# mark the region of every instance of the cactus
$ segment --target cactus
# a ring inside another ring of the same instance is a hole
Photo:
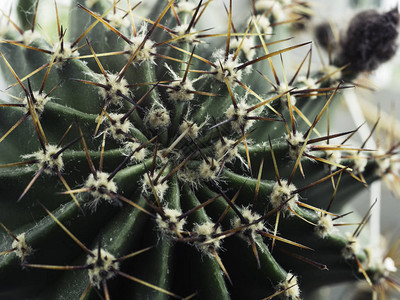
[[[393,282],[390,276],[396,269],[391,256],[377,258],[358,238],[368,216],[360,220],[356,230],[347,235],[337,229],[343,215],[342,209],[358,191],[385,174],[395,171],[394,149],[381,153],[349,145],[348,140],[357,130],[324,134],[328,109],[361,71],[369,71],[391,57],[397,30],[385,40],[374,39],[378,50],[384,42],[389,50],[377,60],[375,51],[366,51],[364,64],[351,40],[343,41],[331,66],[314,71],[307,67],[311,55],[310,42],[288,45],[285,20],[307,19],[310,7],[302,1],[248,1],[249,19],[236,21],[232,16],[232,0],[220,13],[226,16],[226,30],[218,34],[202,22],[210,9],[210,1],[159,1],[152,7],[147,3],[96,1],[72,0],[69,26],[64,25],[55,0],[54,9],[58,40],[53,42],[38,25],[37,12],[43,3],[20,0],[16,6],[19,22],[2,13],[8,24],[0,43],[1,71],[9,87],[10,101],[2,100],[0,106],[0,299],[273,299],[300,299],[322,285],[365,278],[377,291]],[[285,74],[285,58],[295,50],[305,53],[293,75]],[[383,16],[386,25],[398,25],[397,10]]]

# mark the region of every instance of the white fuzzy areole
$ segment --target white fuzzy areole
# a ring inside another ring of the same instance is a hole
[[[86,181],[84,185],[85,188],[90,188],[89,192],[93,199],[91,200],[90,205],[95,209],[100,202],[100,201],[104,200],[113,204],[114,198],[108,194],[117,192],[117,186],[113,180],[107,180],[110,174],[105,172],[101,172],[97,171],[96,174],[97,179],[95,179],[94,175],[90,174]]]
[[[152,186],[150,185],[153,185],[154,190],[161,202],[163,201],[166,193],[169,187],[168,182],[168,180],[165,180],[165,181],[161,183],[164,177],[165,176],[161,175],[156,184],[154,182],[160,170],[155,170],[153,176],[147,173],[144,176],[142,180],[142,185],[143,191],[147,194],[153,194]],[[150,182],[151,179],[151,184]]]
[[[259,14],[249,19],[249,23],[251,21],[255,23],[260,30],[260,32],[266,34],[263,36],[264,40],[269,40],[272,36],[273,32],[273,28],[271,25],[271,23],[268,17],[263,14]]]
[[[190,1],[182,0],[183,1],[175,2],[175,12],[178,14],[182,13],[186,13],[193,14],[197,6],[196,4]]]
[[[334,164],[340,164],[341,160],[341,156],[342,152],[339,150],[324,150],[326,156],[326,160]],[[330,165],[332,171],[336,170],[337,168],[338,167],[334,165]],[[328,146],[330,145],[325,145]]]
[[[100,83],[110,88],[107,90],[103,88],[99,88],[99,94],[104,100],[109,99],[110,103],[119,106],[123,106],[123,98],[118,94],[127,95],[129,94],[128,82],[124,77],[119,80],[119,75],[115,74],[107,73],[107,80],[101,73],[101,78],[99,78]]]
[[[194,91],[194,89],[191,81],[187,78],[186,79],[184,83],[181,82],[181,78],[178,79],[178,80],[171,83],[170,85],[172,88],[168,90],[168,96],[170,100],[179,101],[189,101],[194,99],[194,93],[190,93],[190,91]]]
[[[14,240],[11,246],[11,247],[16,250],[13,251],[18,258],[24,259],[31,254],[32,250],[32,248],[26,243],[25,234],[26,233],[22,233],[16,236],[17,240]]]
[[[300,297],[300,289],[298,284],[297,277],[292,274],[293,273],[288,272],[285,280],[281,282],[276,286],[276,290],[279,291],[284,291],[283,294],[286,300],[287,299],[299,299]]]
[[[253,47],[255,46],[254,39],[247,37],[244,38],[242,37],[238,39],[231,39],[230,45],[230,49],[238,49],[240,46],[240,52],[241,50],[244,54],[247,60],[253,60],[256,53],[255,49]]]
[[[395,263],[393,259],[390,257],[386,257],[383,261],[383,266],[384,270],[388,272],[389,273],[393,273],[397,272],[398,268],[397,268]]]
[[[280,185],[277,181],[273,188],[272,192],[270,196],[270,202],[274,209],[280,206],[290,198],[290,200],[285,204],[281,207],[280,211],[284,213],[288,211],[290,207],[292,209],[297,206],[298,196],[298,194],[292,194],[297,188],[291,183],[289,186],[287,180],[283,179],[280,180],[281,184]]]
[[[332,82],[334,82],[341,79],[342,78],[342,74],[341,71],[337,71],[340,69],[338,67],[331,65],[325,65],[321,70],[322,73],[326,75],[330,75],[329,80]]]
[[[248,105],[243,101],[242,101],[238,103],[237,102],[236,107],[233,104],[226,110],[225,115],[227,119],[231,119],[231,118],[235,119],[230,122],[233,129],[238,132],[240,133],[242,132],[242,128],[245,130],[249,129],[254,123],[254,120],[249,120],[245,118],[252,117],[254,117],[254,110],[248,112],[248,109],[251,107]]]
[[[41,34],[39,32],[30,30],[27,30],[23,32],[22,37],[22,43],[25,45],[30,45],[36,40],[41,38]]]
[[[193,26],[190,28],[189,32],[186,32],[187,28],[188,28],[189,24],[183,24],[176,26],[173,30],[175,31],[178,37],[183,37],[183,38],[176,40],[175,43],[178,43],[183,41],[191,43],[195,43],[197,38],[197,35],[196,31]]]
[[[122,141],[126,139],[126,134],[130,134],[130,130],[133,126],[129,120],[128,118],[127,118],[121,122],[123,117],[124,117],[124,114],[120,114],[110,113],[109,116],[111,119],[110,121],[107,117],[103,119],[107,121],[108,126],[107,130],[113,138],[114,139],[118,141]]]
[[[309,89],[318,89],[319,87],[319,83],[318,85],[317,80],[310,77],[307,78],[306,76],[299,76],[297,83],[300,83],[299,87],[298,85],[298,90]],[[313,100],[317,98],[318,91],[313,91],[308,94],[310,94],[309,99],[311,99]]]
[[[71,43],[63,41],[63,49],[61,52],[61,46],[57,44],[55,45],[54,46],[53,52],[56,52],[56,55],[54,59],[54,63],[61,63],[61,65],[67,60],[71,58],[79,56],[79,52],[76,50],[75,52],[71,47]],[[61,66],[56,64],[55,66]]]
[[[295,105],[296,103],[296,97],[292,95],[289,94],[291,93],[287,93],[280,97],[281,105],[285,107],[288,107],[288,96],[290,99],[290,103],[291,105]],[[274,91],[278,94],[281,94],[293,88],[292,86],[289,86],[285,83],[283,82],[275,88],[272,88],[272,91]]]
[[[57,174],[57,172],[62,172],[64,165],[62,157],[63,153],[58,154],[57,157],[54,157],[56,153],[62,149],[55,145],[47,144],[45,146],[46,152],[40,150],[31,154],[23,155],[22,158],[27,159],[34,159],[38,161],[38,169],[44,168],[44,173],[51,175]]]
[[[125,154],[130,155],[133,151],[134,153],[131,158],[132,161],[139,162],[143,162],[146,157],[148,153],[147,149],[143,147],[138,152],[137,149],[142,145],[140,144],[141,143],[128,141],[129,142],[124,143],[124,153],[127,153]]]
[[[181,134],[187,130],[188,130],[185,136],[187,139],[191,139],[190,138],[195,140],[198,137],[201,126],[200,126],[193,122],[183,121],[179,128],[179,131]]]
[[[244,217],[247,222],[248,223],[242,223],[242,221],[239,217],[235,216],[232,220],[231,224],[232,228],[236,228],[255,222],[257,223],[255,223],[246,227],[240,231],[241,235],[244,231],[250,232],[253,239],[255,239],[257,235],[257,231],[264,231],[265,229],[264,223],[262,221],[256,222],[258,220],[262,217],[260,215],[253,211],[248,207],[244,207],[241,211],[242,216]]]
[[[177,232],[179,233],[183,231],[184,226],[186,223],[186,218],[181,218],[183,219],[178,218],[182,215],[182,211],[177,209],[163,208],[164,216],[165,214],[166,219],[160,216],[162,215],[157,214],[156,221],[157,224],[162,233],[166,234],[170,236],[175,236]]]
[[[375,159],[376,157],[376,162],[378,166],[378,172],[385,174],[391,166],[391,154],[387,154],[383,149],[378,149],[374,154]]]
[[[368,162],[369,157],[365,155],[359,153],[359,151],[350,151],[350,155],[351,155],[354,162],[353,170],[356,171],[363,173],[364,172]]]
[[[167,109],[162,106],[158,105],[153,105],[146,115],[145,120],[153,129],[156,129],[169,126],[171,122],[169,113]]]
[[[208,180],[215,180],[217,177],[217,173],[219,170],[217,163],[213,158],[207,157],[207,158],[209,162],[207,163],[204,159],[199,167],[199,176],[201,179]]]
[[[51,97],[45,95],[44,93],[40,94],[39,93],[38,91],[33,91],[33,94],[35,101],[33,104],[33,106],[38,116],[39,117],[40,117],[44,110],[45,106],[47,103],[47,102],[51,100]],[[26,97],[25,97],[23,101],[25,114],[30,112],[28,101]]]
[[[223,144],[221,140],[218,140],[215,144],[215,151],[217,160],[225,160],[226,162],[230,162],[236,158],[237,157],[239,157],[238,151],[238,147],[237,146],[233,147],[235,143],[235,141],[230,139],[225,138]]]
[[[88,256],[86,261],[86,265],[93,266],[88,269],[89,280],[91,284],[97,288],[100,288],[100,284],[101,284],[103,280],[108,280],[115,276],[117,271],[119,270],[119,263],[112,254],[103,249],[100,249],[100,258],[99,260],[98,249],[91,250],[94,256]]]
[[[372,270],[372,278],[373,282],[377,282],[378,284],[384,281],[394,273],[398,272],[398,269],[395,262],[392,258],[388,256],[386,257],[382,257],[382,249],[378,246],[369,246],[364,249],[367,255],[368,260],[364,264],[365,271]]]
[[[299,156],[305,140],[303,133],[302,133],[298,131],[295,133],[297,134],[285,135],[286,139],[289,144],[289,155],[291,159],[296,160]],[[308,146],[306,146],[303,152],[303,154],[307,152]]]
[[[284,0],[259,0],[255,2],[255,7],[257,12],[265,13],[271,9],[272,7],[272,12],[271,12],[276,21],[283,21],[289,18],[288,14],[285,11],[283,6],[289,4],[288,1]]]
[[[105,17],[109,20],[109,24],[115,28],[119,29],[128,27],[131,24],[126,16],[126,13],[120,10],[116,10],[115,14],[114,12],[113,12]]]
[[[216,67],[212,67],[211,72],[215,73],[214,76],[218,81],[225,83],[225,77],[231,86],[238,84],[234,81],[238,80],[240,82],[242,74],[242,70],[238,70],[236,69],[240,64],[237,59],[233,61],[233,55],[229,55],[227,60],[225,60],[225,56],[224,51],[216,51],[212,56],[216,58],[214,62]]]
[[[156,52],[155,48],[153,48],[155,42],[149,39],[147,39],[143,46],[138,52],[135,57],[134,62],[138,62],[140,63],[146,61],[153,63],[154,63],[154,55]],[[125,55],[127,56],[129,60],[131,57],[136,51],[143,41],[146,35],[140,34],[139,35],[131,37],[130,41],[133,43],[125,46],[124,51],[129,51],[129,54]]]
[[[344,259],[348,260],[352,258],[353,256],[359,252],[361,248],[360,243],[356,237],[355,237],[351,234],[347,232],[346,234],[347,242],[346,246],[342,249],[342,255]]]
[[[209,255],[213,255],[211,251],[210,250],[211,248],[215,250],[216,251],[221,248],[222,239],[215,239],[215,234],[217,234],[221,233],[221,230],[219,226],[216,230],[214,227],[216,223],[210,222],[209,221],[201,224],[195,224],[193,231],[198,237],[202,238],[202,240],[198,242],[195,242],[195,245],[198,250],[205,254]]]
[[[195,170],[188,168],[185,166],[178,170],[177,175],[180,181],[184,182],[190,185],[193,189],[197,189],[199,187],[200,183],[200,179],[197,172]]]
[[[385,171],[385,179],[388,181],[393,182],[397,182],[397,175],[394,174],[399,174],[400,168],[400,156],[397,154],[389,154],[391,155],[387,158],[389,159],[390,163],[388,167]],[[381,173],[378,175],[382,175],[382,170]],[[392,171],[394,172],[390,172],[390,170]]]
[[[327,236],[332,233],[336,231],[336,228],[334,227],[331,215],[320,213],[319,214],[319,220],[316,227],[315,228],[316,234],[322,238],[328,237]]]

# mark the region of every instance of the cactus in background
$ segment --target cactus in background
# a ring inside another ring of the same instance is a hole
[[[392,257],[377,258],[357,239],[369,216],[348,236],[336,229],[343,215],[341,208],[369,183],[385,174],[395,172],[394,147],[383,154],[352,146],[347,142],[356,130],[323,134],[328,110],[343,89],[351,87],[344,80],[354,79],[361,68],[346,67],[353,56],[339,51],[333,65],[314,71],[310,70],[311,51],[309,42],[293,45],[283,33],[274,35],[276,28],[309,16],[310,6],[300,1],[248,1],[249,19],[236,21],[232,16],[232,0],[221,12],[227,19],[225,32],[217,33],[203,22],[210,10],[210,1],[159,1],[152,7],[147,3],[96,1],[72,0],[68,27],[61,20],[56,2],[53,8],[57,23],[58,41],[52,41],[38,25],[37,13],[43,3],[21,0],[14,7],[18,12],[19,24],[2,11],[7,24],[0,46],[0,64],[2,73],[9,86],[10,100],[0,103],[0,299],[166,299],[170,298],[203,299],[300,299],[321,285],[362,278],[381,291],[387,282],[396,285],[390,276],[397,269]],[[285,73],[284,60],[293,50],[305,52],[292,75]],[[385,21],[397,26],[398,14],[393,10]],[[374,51],[368,51],[365,60],[377,62]],[[392,47],[398,31],[389,38]]]

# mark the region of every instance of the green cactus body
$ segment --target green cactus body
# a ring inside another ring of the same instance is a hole
[[[308,50],[308,43],[287,46],[268,52],[265,44],[272,28],[269,24],[280,21],[280,14],[289,12],[283,1],[275,1],[272,11],[265,1],[248,1],[254,16],[250,25],[231,20],[231,2],[228,6],[227,31],[210,45],[204,43],[210,32],[200,25],[208,11],[209,1],[159,1],[144,19],[136,14],[136,4],[131,1],[132,11],[106,1],[74,1],[71,6],[70,25],[59,27],[59,40],[51,46],[44,36],[22,41],[17,30],[9,29],[0,45],[2,73],[16,98],[0,106],[0,252],[0,299],[163,299],[174,298],[207,299],[299,299],[308,292],[324,284],[363,277],[362,268],[378,283],[384,275],[379,270],[368,268],[369,253],[355,242],[356,236],[347,237],[334,228],[336,214],[363,185],[354,178],[363,178],[367,184],[380,177],[378,162],[370,152],[348,150],[346,144],[330,149],[327,143],[330,139],[348,137],[352,131],[334,136],[317,135],[316,126],[344,84],[328,76],[316,85],[317,80],[324,77],[322,71],[284,84],[276,82],[272,92],[265,78],[273,76],[269,59],[287,55],[296,48]],[[37,5],[21,0],[17,6],[22,30],[38,32],[31,19]],[[334,213],[323,212],[335,192]],[[292,13],[308,7],[294,1]],[[340,185],[336,192],[332,185],[332,177]]]

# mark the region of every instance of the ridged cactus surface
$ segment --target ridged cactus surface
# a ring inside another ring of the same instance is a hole
[[[158,1],[153,6],[135,1],[72,0],[68,25],[64,24],[56,1],[48,8],[38,1],[19,0],[12,8],[18,12],[18,21],[1,12],[7,24],[0,45],[0,67],[8,87],[9,100],[0,100],[0,299],[261,299],[301,299],[319,286],[342,281],[364,279],[380,292],[396,268],[391,257],[377,259],[357,238],[368,217],[349,229],[349,236],[336,229],[342,218],[341,210],[356,193],[384,174],[393,172],[394,148],[383,154],[348,143],[356,128],[343,132],[326,131],[327,117],[344,89],[352,88],[352,80],[362,71],[369,71],[393,55],[397,30],[390,31],[381,39],[374,37],[368,46],[380,48],[390,42],[390,49],[376,59],[377,51],[359,51],[348,39],[342,42],[331,65],[315,70],[310,69],[311,42],[293,43],[290,39],[295,22],[308,20],[312,7],[302,1],[248,1],[247,19],[235,20],[232,15],[233,0],[218,12],[226,24],[224,32],[217,32],[207,17],[212,1]],[[382,23],[395,30],[398,22],[397,10],[384,14],[369,14],[380,21],[369,25],[368,30],[380,30]],[[58,38],[52,39],[36,17],[40,9],[54,15]],[[294,71],[285,66],[285,60],[294,52],[301,53]],[[360,20],[353,22],[353,32],[360,32]]]

